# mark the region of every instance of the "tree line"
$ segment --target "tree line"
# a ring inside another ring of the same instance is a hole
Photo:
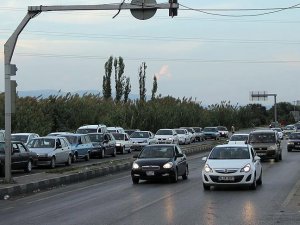
[[[46,98],[38,97],[21,97],[17,96],[16,103],[16,112],[12,117],[12,132],[34,132],[41,135],[45,135],[51,132],[62,131],[68,131],[73,132],[80,126],[87,124],[105,124],[108,126],[120,126],[124,128],[147,130],[154,132],[161,128],[174,128],[184,126],[199,126],[201,127],[222,125],[229,128],[233,125],[237,128],[247,128],[257,126],[266,125],[272,121],[274,117],[274,107],[268,109],[260,104],[249,104],[244,106],[234,105],[227,101],[222,101],[221,103],[203,106],[192,98],[175,98],[171,96],[166,96],[156,95],[158,88],[158,84],[156,76],[153,77],[153,85],[150,99],[146,98],[146,90],[145,86],[147,65],[144,61],[140,66],[138,71],[139,81],[139,99],[133,100],[129,98],[131,90],[130,78],[124,75],[124,70],[125,66],[122,57],[114,58],[111,56],[105,64],[105,73],[103,77],[102,90],[102,95],[89,94],[87,93],[82,96],[78,94],[52,95]],[[290,112],[294,110],[294,106],[290,103],[286,102],[277,103],[278,121],[286,124],[295,122]],[[4,128],[4,93],[0,93],[0,128]],[[114,72],[115,78],[115,98],[112,97],[111,77]]]

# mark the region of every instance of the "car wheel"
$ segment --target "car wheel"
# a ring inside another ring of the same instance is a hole
[[[125,145],[122,149],[121,153],[124,154],[125,154]]]
[[[174,183],[177,183],[178,179],[178,172],[176,167],[174,174],[174,175],[175,176],[171,177],[171,181]]]
[[[290,152],[293,150],[290,148],[288,148],[287,151]]]
[[[282,153],[280,153],[279,158],[280,162],[282,159]]]
[[[204,183],[203,182],[203,187],[205,191],[210,190],[210,185],[208,185]]]
[[[258,185],[262,185],[262,169],[261,172],[259,179],[258,178],[257,183]]]
[[[116,157],[116,148],[114,148],[112,155],[114,157]]]
[[[55,157],[52,157],[50,163],[50,168],[52,168],[52,169],[56,167],[56,162]]]
[[[100,156],[100,158],[104,158],[105,156],[105,149],[103,149],[105,148],[101,149]]]
[[[132,176],[132,180],[133,184],[138,184],[139,182],[139,178],[133,177]]]
[[[130,154],[132,151],[130,147],[128,150],[128,154]]]
[[[89,151],[85,157],[85,161],[89,161],[90,159],[90,153]]]
[[[251,191],[252,190],[256,190],[257,184],[256,177],[256,173],[254,176],[253,182],[250,186]]]
[[[70,155],[69,154],[67,162],[65,164],[68,166],[70,166],[72,162],[72,156]]]
[[[25,172],[30,173],[32,170],[32,162],[30,159],[27,163],[26,168],[24,170]]]
[[[279,154],[277,153],[275,157],[275,162],[279,162]]]
[[[72,161],[73,163],[77,162],[78,159],[77,154],[74,154],[72,158]]]
[[[186,166],[185,172],[183,176],[182,174],[182,179],[184,180],[188,179],[189,171],[188,166]]]

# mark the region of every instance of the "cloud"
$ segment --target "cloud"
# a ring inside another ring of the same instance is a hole
[[[163,65],[160,69],[158,73],[155,74],[158,80],[162,78],[163,77],[167,77],[169,79],[173,78],[172,77],[172,76],[169,70],[169,66],[167,65]]]

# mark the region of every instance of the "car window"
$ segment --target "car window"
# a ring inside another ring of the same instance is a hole
[[[177,146],[176,145],[175,150],[176,154],[183,154],[183,153],[179,147]]]
[[[247,147],[215,147],[212,151],[209,157],[209,159],[246,159],[250,159],[250,155],[249,151]]]
[[[289,135],[289,139],[300,139],[300,133],[292,133]]]
[[[230,141],[246,141],[248,139],[248,135],[241,135],[235,134],[237,135],[232,135],[230,139]]]
[[[46,138],[41,138],[37,139],[34,139],[29,142],[28,147],[31,148],[54,148],[55,146],[55,141],[54,139]]]
[[[253,133],[251,134],[250,132],[249,139],[250,143],[272,143],[276,142],[276,140],[275,131],[273,134],[273,132],[271,133]]]
[[[174,153],[173,146],[148,146],[150,147],[145,147],[142,151],[139,156],[139,158],[170,158],[174,157]]]

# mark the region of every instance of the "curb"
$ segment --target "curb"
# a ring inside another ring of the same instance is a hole
[[[129,158],[127,162],[120,162],[115,165],[109,166],[101,167],[101,163],[87,167],[81,168],[81,171],[72,171],[66,174],[59,174],[55,177],[37,181],[24,184],[12,183],[14,184],[7,184],[7,187],[0,187],[0,199],[7,199],[11,197],[38,192],[42,190],[48,190],[57,187],[74,183],[76,183],[99,177],[126,170],[131,170],[132,162]],[[213,145],[209,144],[196,146],[191,146],[187,149],[182,151],[187,155],[190,155],[202,152],[209,151],[216,145],[221,143],[217,143]],[[121,161],[119,160],[115,160],[114,162]]]

